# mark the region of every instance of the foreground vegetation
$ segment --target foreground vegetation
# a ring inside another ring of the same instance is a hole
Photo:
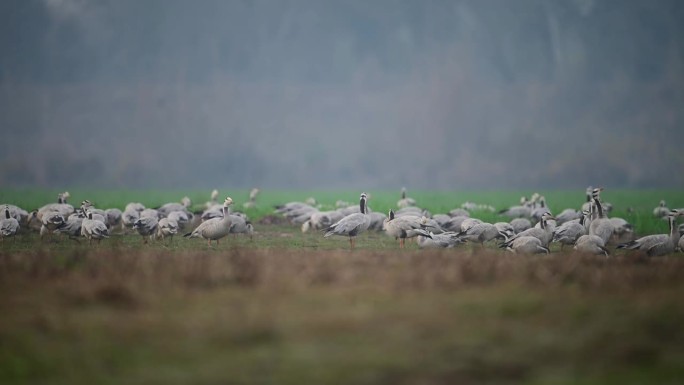
[[[178,253],[155,250],[82,249],[56,255],[47,249],[0,254],[0,377],[2,384],[29,383],[54,384],[130,383],[161,384],[192,383],[279,384],[451,384],[455,383],[604,384],[679,383],[684,373],[684,308],[680,307],[684,288],[684,261],[680,258],[605,258],[566,254],[521,257],[484,251],[366,251],[247,249],[236,248]]]

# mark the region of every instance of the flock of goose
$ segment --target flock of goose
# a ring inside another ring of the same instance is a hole
[[[495,212],[494,207],[467,202],[445,214],[432,214],[416,205],[416,200],[406,196],[406,190],[402,189],[396,210],[390,209],[387,215],[371,211],[368,206],[369,194],[361,193],[358,206],[340,201],[336,203],[337,209],[322,211],[313,199],[302,202],[291,202],[277,206],[275,212],[287,218],[290,223],[301,226],[302,231],[318,230],[324,232],[324,237],[341,236],[348,238],[351,250],[355,247],[355,237],[367,231],[381,231],[398,241],[400,248],[404,248],[407,239],[415,239],[420,248],[450,248],[470,242],[484,248],[486,244],[497,242],[498,247],[514,253],[550,253],[550,243],[559,243],[561,250],[569,245],[579,252],[609,256],[609,248],[638,250],[650,256],[665,255],[684,248],[684,225],[675,228],[676,219],[684,214],[684,209],[669,210],[663,201],[653,211],[653,216],[665,218],[669,224],[669,233],[652,235],[634,239],[633,226],[621,218],[607,216],[612,207],[600,198],[601,188],[590,188],[586,192],[586,202],[579,209],[569,208],[554,216],[549,209],[543,196],[535,193],[529,198],[523,197],[518,205],[499,211],[498,215],[510,220],[490,223],[471,217],[471,212]],[[107,238],[119,227],[123,233],[137,232],[145,243],[152,239],[171,239],[181,231],[185,231],[184,237],[205,239],[209,246],[230,234],[245,234],[252,237],[254,228],[245,214],[232,211],[233,199],[227,196],[222,203],[218,202],[218,191],[214,190],[203,211],[191,212],[191,200],[185,196],[180,203],[168,203],[154,209],[137,202],[128,203],[123,211],[115,208],[99,209],[86,199],[78,209],[67,203],[70,193],[59,193],[57,203],[51,203],[31,212],[9,204],[0,205],[3,212],[0,221],[0,238],[14,237],[22,226],[37,230],[42,238],[50,238],[55,234],[63,234],[72,239],[86,238],[90,243]],[[254,208],[259,190],[253,188],[243,208]]]
[[[245,234],[251,237],[253,233],[253,226],[244,213],[231,211],[232,199],[228,196],[222,204],[217,201],[218,191],[214,190],[211,195],[211,200],[205,203],[206,210],[196,213],[189,211],[192,203],[186,196],[179,203],[173,202],[165,204],[157,208],[146,208],[142,203],[134,202],[128,203],[123,211],[116,208],[102,209],[97,208],[88,200],[84,200],[78,209],[66,202],[70,196],[69,192],[59,193],[57,203],[51,203],[29,212],[17,206],[8,204],[0,205],[4,215],[0,223],[0,234],[1,238],[15,237],[22,226],[39,231],[41,239],[50,238],[55,234],[63,234],[76,241],[81,237],[88,239],[89,243],[107,238],[118,228],[124,234],[135,231],[141,236],[144,243],[154,239],[171,241],[176,234],[185,229],[193,229],[183,236],[190,238],[202,238],[208,241],[209,246],[213,240],[218,244],[220,239],[230,234]],[[244,204],[246,208],[253,204],[259,189],[254,189],[250,194],[250,200]]]
[[[303,233],[312,229],[325,230],[325,238],[334,235],[348,237],[351,249],[355,246],[354,238],[366,230],[379,230],[398,240],[400,249],[404,247],[406,239],[415,238],[420,248],[450,248],[467,242],[478,243],[482,248],[487,243],[499,241],[498,246],[514,253],[550,253],[551,242],[560,244],[561,251],[565,246],[571,246],[579,252],[609,256],[609,246],[614,245],[616,249],[638,250],[650,256],[662,256],[684,248],[684,224],[675,229],[676,218],[684,215],[684,209],[669,210],[663,200],[653,211],[654,216],[668,220],[669,232],[634,239],[633,226],[624,219],[617,217],[607,217],[612,205],[601,200],[600,194],[603,189],[589,187],[586,192],[587,200],[579,209],[567,208],[554,217],[546,204],[545,198],[535,193],[529,198],[523,197],[520,204],[500,211],[498,215],[510,218],[508,222],[488,223],[470,216],[470,210],[495,212],[494,207],[467,202],[446,214],[433,215],[415,205],[416,201],[406,196],[406,192],[403,188],[401,198],[397,203],[397,211],[390,209],[388,215],[370,211],[367,205],[368,195],[362,192],[358,208],[344,204],[336,210],[320,211],[314,203],[292,202],[277,207],[276,212],[285,216],[293,224],[301,224]]]

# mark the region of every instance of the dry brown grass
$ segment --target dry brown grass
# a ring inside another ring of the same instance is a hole
[[[47,249],[0,254],[0,383],[271,383],[275,384],[336,383],[342,384],[563,383],[677,383],[684,373],[684,326],[684,262],[681,258],[641,259],[637,257],[606,258],[568,254],[544,256],[517,256],[494,251],[448,250],[424,251],[248,249],[239,247],[205,251],[121,250],[81,248],[55,253]]]

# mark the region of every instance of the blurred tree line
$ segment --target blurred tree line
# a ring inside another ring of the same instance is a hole
[[[83,185],[129,187],[180,186],[370,187],[463,188],[575,187],[598,183],[626,187],[684,187],[684,156],[678,145],[684,138],[684,22],[684,3],[676,0],[576,0],[556,1],[530,0],[360,1],[326,2],[310,0],[257,1],[111,0],[13,0],[0,2],[0,122],[4,144],[0,164],[0,184],[7,186]]]

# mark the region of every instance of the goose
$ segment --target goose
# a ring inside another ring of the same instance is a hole
[[[42,218],[45,213],[56,212],[60,214],[64,218],[68,217],[72,213],[74,212],[74,207],[66,202],[70,195],[68,192],[65,192],[58,194],[58,202],[45,205],[38,209],[36,215],[37,219],[42,220]]]
[[[659,206],[653,209],[653,215],[658,218],[663,218],[667,216],[670,212],[670,211],[671,210],[666,207],[666,203],[663,199],[659,202]]]
[[[586,234],[579,237],[576,242],[573,248],[575,250],[582,253],[609,256],[609,253],[605,246],[603,239],[595,235],[590,234]]]
[[[136,202],[131,202],[127,204],[124,209],[124,212],[129,211],[137,211],[138,213],[142,212],[146,208],[142,203]]]
[[[78,237],[81,236],[81,231],[83,219],[85,218],[85,214],[81,216],[82,212],[79,212],[79,214],[72,214],[63,225],[59,226],[53,233],[62,234],[66,234],[69,239],[76,240],[78,243]]]
[[[539,238],[531,236],[523,236],[515,239],[511,242],[502,244],[499,248],[504,248],[508,251],[518,254],[537,254],[544,253],[549,254],[550,250],[546,247],[542,245],[542,242]]]
[[[181,229],[185,228],[192,219],[193,215],[190,213],[183,211],[175,211],[170,213],[167,217],[170,221],[175,221],[179,228]]]
[[[530,220],[526,218],[515,218],[510,221],[510,223],[514,230],[515,234],[521,233],[522,232],[532,227],[532,224]]]
[[[383,231],[384,229],[384,223],[388,216],[383,213],[377,212],[370,212],[369,215],[371,219],[371,223],[368,230]]]
[[[229,230],[230,234],[247,234],[252,240],[253,236],[253,225],[247,220],[243,216],[237,215],[230,215],[231,225]]]
[[[174,220],[167,217],[159,220],[157,225],[156,232],[156,237],[162,240],[168,238],[172,241],[174,235],[178,233],[179,228],[179,224]]]
[[[532,236],[537,238],[541,241],[541,245],[547,248],[553,236],[552,233],[553,229],[548,226],[547,227],[548,221],[556,219],[549,213],[546,213],[542,215],[540,222],[540,227],[533,227],[526,230],[522,232],[518,233],[504,242],[503,245],[507,246],[512,243],[515,239],[525,236]]]
[[[603,188],[595,188],[592,193],[592,202],[596,209],[596,217],[592,219],[589,228],[589,234],[596,235],[600,237],[606,245],[614,232],[614,227],[611,221],[606,217],[599,195]]]
[[[83,213],[88,213],[93,217],[89,219],[91,219],[103,222],[103,223],[107,224],[107,219],[105,211],[100,209],[95,208],[93,204],[87,199],[81,202],[81,208],[80,208]]]
[[[10,213],[10,209],[9,205],[5,205],[4,214],[4,218],[0,220],[0,235],[3,240],[7,237],[11,237],[16,240],[15,236],[18,231],[20,227],[17,219],[12,217]]]
[[[468,216],[457,216],[452,218],[450,222],[445,225],[441,226],[446,230],[448,231],[461,232],[462,230],[462,225],[465,220],[470,219],[470,217]]]
[[[579,237],[587,234],[587,230],[583,223],[590,213],[585,211],[579,221],[571,220],[573,221],[568,221],[557,227],[553,231],[552,242],[556,242],[561,244],[561,252],[565,245],[574,245]]]
[[[544,196],[540,196],[538,200],[539,204],[539,206],[535,206],[532,210],[530,216],[530,217],[533,221],[538,223],[541,219],[542,215],[547,212],[552,213],[546,205],[546,201]]]
[[[530,201],[528,201],[526,197],[522,196],[520,201],[520,205],[510,207],[506,209],[501,210],[497,213],[500,215],[507,216],[513,218],[531,217],[532,210]]]
[[[134,223],[133,227],[142,237],[143,243],[148,243],[148,239],[152,239],[153,236],[157,233],[158,225],[158,221],[156,217],[150,216],[144,216],[140,215],[142,216]]]
[[[620,249],[637,250],[645,252],[649,256],[662,256],[674,252],[675,248],[678,244],[679,238],[678,234],[674,225],[676,217],[682,214],[675,210],[671,210],[667,217],[669,228],[669,234],[661,234],[649,235],[630,242],[621,244],[616,247]]]
[[[592,186],[590,186],[586,188],[585,192],[586,196],[586,200],[581,207],[581,211],[589,211],[591,212],[593,208],[592,199],[592,193],[594,189]]]
[[[231,223],[231,216],[228,214],[230,205],[234,204],[232,198],[227,197],[224,201],[223,208],[224,217],[220,218],[215,218],[209,219],[203,222],[190,233],[185,234],[184,237],[195,238],[202,238],[207,240],[210,247],[211,245],[211,241],[215,240],[217,245],[219,244],[219,240],[229,234]]]
[[[397,207],[402,208],[408,207],[417,205],[415,199],[406,197],[406,193],[407,191],[405,187],[402,187],[401,192],[401,198],[397,203]]]
[[[470,216],[470,212],[462,208],[457,208],[449,211],[448,215],[452,217],[456,217],[461,216],[469,217]]]
[[[133,209],[127,208],[122,214],[121,227],[124,232],[128,229],[132,229],[134,224],[140,217],[140,211]]]
[[[108,227],[108,228],[112,228],[121,224],[122,218],[122,211],[117,208],[111,208],[105,210],[106,223]]]
[[[41,219],[38,219],[38,211],[34,211],[30,214],[29,219],[27,224],[30,224],[33,218],[36,218],[41,225],[40,230],[40,238],[42,239],[46,236],[50,237],[51,233],[65,222],[64,218],[59,212],[53,211],[44,212],[41,217]]]
[[[30,213],[25,210],[15,205],[9,204],[0,204],[0,207],[4,207],[9,209],[10,215],[11,217],[15,219],[19,222],[25,224],[28,219],[29,214]]]
[[[81,227],[81,235],[88,239],[90,245],[93,239],[97,240],[98,244],[102,239],[109,237],[109,233],[105,223],[99,220],[93,219],[93,213],[87,210],[86,213],[87,217],[82,220]]]
[[[306,232],[309,229],[320,230],[328,227],[341,219],[345,216],[341,211],[337,210],[331,211],[318,211],[311,214],[308,220],[305,221],[302,225],[302,232]]]
[[[678,227],[679,239],[678,244],[678,248],[680,251],[684,251],[684,224],[683,224]],[[679,211],[680,213],[683,211]]]
[[[419,235],[416,239],[418,244],[419,248],[452,248],[458,245],[464,242],[458,237],[458,233],[454,232],[444,232],[439,234],[435,234],[430,232],[430,236]]]
[[[160,218],[159,212],[155,209],[147,208],[140,212],[140,218],[153,218],[157,220]]]
[[[210,209],[216,206],[222,207],[221,206],[221,205],[218,201],[219,191],[215,189],[211,192],[210,196],[210,200],[206,202],[205,203],[205,207],[206,209]]]
[[[367,194],[363,192],[360,196],[360,202],[359,204],[360,212],[347,215],[329,227],[327,229],[324,237],[328,237],[332,235],[345,236],[349,236],[350,248],[354,249],[354,238],[359,234],[367,230],[370,225],[370,217],[367,213]]]
[[[171,212],[180,211],[185,212],[189,212],[189,208],[191,205],[191,200],[187,197],[183,197],[181,201],[182,203],[171,202],[163,205],[156,210],[159,217],[163,218],[168,216]]]
[[[395,215],[394,211],[390,208],[388,217],[384,224],[384,227],[386,234],[399,240],[400,249],[405,247],[405,239],[414,237],[421,235],[430,238],[431,236],[424,226],[423,218],[417,216],[407,215],[399,217]]]
[[[503,235],[499,233],[499,229],[494,225],[490,223],[482,222],[473,225],[466,230],[459,233],[459,239],[463,241],[476,242],[480,243],[484,249],[484,243],[493,240],[502,236]]]
[[[556,219],[558,225],[561,225],[567,222],[580,219],[582,216],[582,212],[571,208],[567,208],[557,215],[555,215]]]
[[[465,201],[461,206],[461,208],[469,212],[476,211],[483,211],[492,212],[492,213],[496,211],[494,207],[490,205],[474,203],[475,202]]]
[[[502,236],[506,239],[510,238],[516,234],[514,229],[512,225],[510,223],[504,222],[496,222],[498,223],[494,223],[494,225]]]
[[[258,194],[261,191],[257,188],[253,188],[250,192],[249,194],[249,198],[248,202],[243,203],[243,207],[246,209],[251,209],[256,207],[256,198]]]
[[[478,224],[484,223],[483,222],[483,221],[479,219],[475,218],[466,218],[461,222],[460,231],[461,232],[465,232],[472,227]]]

